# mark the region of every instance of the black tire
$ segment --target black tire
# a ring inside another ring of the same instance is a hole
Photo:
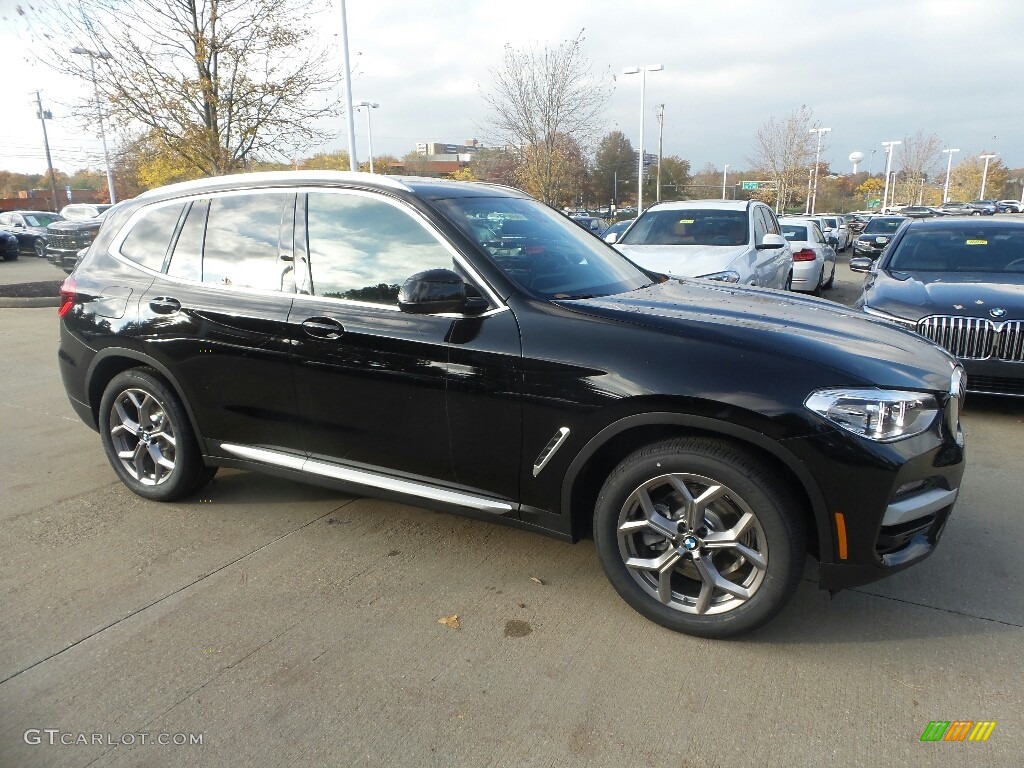
[[[15,261],[20,257],[17,251],[3,255],[3,261]]]
[[[810,292],[812,296],[819,297],[821,293],[823,285],[825,264],[823,264],[817,281],[814,289]]]
[[[832,268],[831,274],[827,282],[822,285],[823,290],[828,290],[832,288],[834,284],[836,262],[834,260]]]
[[[46,242],[43,238],[38,238],[33,241],[33,250],[35,255],[40,258],[46,258]]]
[[[792,282],[793,277],[792,272],[789,272],[787,276],[786,281],[783,288],[784,291],[793,291]]]
[[[805,529],[790,493],[775,479],[778,473],[744,450],[725,441],[698,437],[668,440],[647,446],[628,456],[607,478],[596,501],[593,527],[595,543],[604,571],[620,596],[640,614],[669,629],[700,637],[725,638],[753,630],[778,614],[791,597],[799,581],[805,557]],[[695,499],[714,487],[718,489],[691,524],[678,483]],[[679,529],[672,535],[664,533],[675,525]]]
[[[205,466],[186,412],[173,388],[150,368],[135,368],[119,373],[106,387],[100,403],[98,426],[106,454],[117,475],[128,488],[141,497],[158,501],[172,501],[191,495],[211,480],[217,468]]]

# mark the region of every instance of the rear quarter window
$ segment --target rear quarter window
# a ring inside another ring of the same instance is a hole
[[[183,203],[152,208],[147,211],[136,222],[122,243],[120,250],[122,256],[140,265],[156,271],[160,271],[183,210]]]

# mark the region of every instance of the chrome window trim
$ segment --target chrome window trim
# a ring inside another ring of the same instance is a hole
[[[149,275],[183,285],[257,296],[284,296],[305,301],[336,302],[351,308],[365,307],[374,309],[401,312],[397,305],[389,305],[301,293],[241,286],[231,286],[181,278],[142,265],[121,254],[120,249],[131,230],[148,211],[171,205],[189,204],[198,200],[211,200],[216,197],[234,196],[274,192],[300,195],[315,192],[354,194],[385,202],[410,215],[440,243],[469,275],[471,280],[483,289],[492,308],[482,313],[472,314],[445,313],[431,316],[460,319],[489,317],[510,310],[480,273],[447,241],[440,231],[417,210],[387,195],[360,189],[298,186],[294,187],[264,187],[236,190],[227,190],[168,199],[143,206],[132,214],[108,245],[107,254],[123,264],[140,270]]]
[[[220,448],[238,457],[262,462],[311,474],[328,477],[358,485],[390,491],[413,497],[425,498],[462,507],[498,514],[507,514],[514,508],[511,504],[467,493],[359,469],[352,468],[310,458],[291,455],[271,450],[238,444],[222,443]]]

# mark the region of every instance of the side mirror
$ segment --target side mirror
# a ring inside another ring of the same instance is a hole
[[[615,232],[607,235],[603,238],[606,243],[610,244],[614,244],[618,241],[619,237],[619,233]]]
[[[830,236],[825,239],[827,243],[832,246],[837,246],[839,241],[837,237],[833,236]]]
[[[762,243],[755,245],[756,250],[762,250],[777,249],[785,246],[788,241],[781,235],[773,233],[769,233],[764,236]]]
[[[856,272],[870,272],[875,263],[873,258],[867,257],[852,257],[849,262],[850,270]]]
[[[399,307],[403,312],[422,315],[431,314],[458,313],[469,314],[481,312],[488,306],[485,300],[467,295],[465,282],[461,276],[448,269],[434,269],[418,273],[407,279],[399,291],[398,300]]]

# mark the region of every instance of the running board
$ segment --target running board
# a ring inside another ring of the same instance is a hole
[[[412,497],[423,498],[466,508],[502,515],[512,512],[512,504],[436,486],[337,465],[305,457],[301,457],[271,450],[241,445],[223,443],[220,448],[238,457],[298,471],[303,473],[327,477],[360,486],[395,492]]]

